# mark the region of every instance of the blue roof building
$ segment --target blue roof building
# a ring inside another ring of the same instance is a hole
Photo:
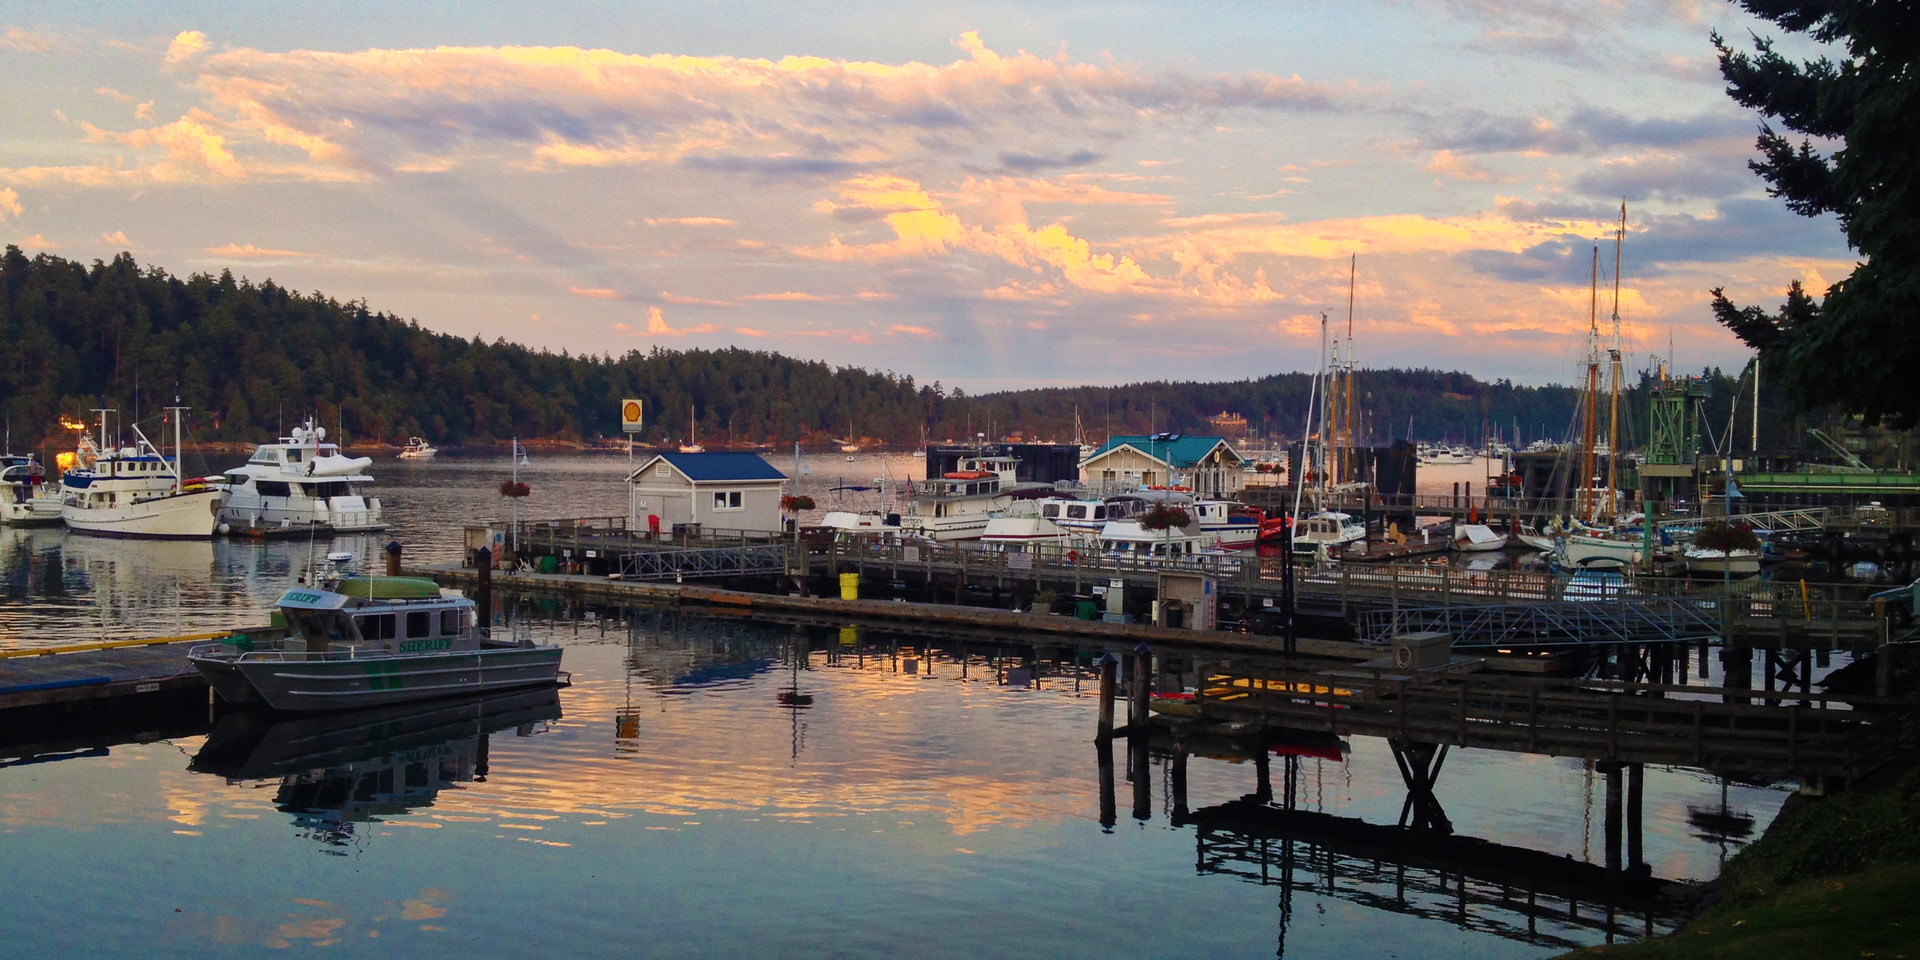
[[[704,453],[663,452],[650,457],[628,475],[629,517],[633,529],[669,532],[688,523],[706,529],[770,532],[783,528],[779,503],[787,476],[756,454],[726,452]]]
[[[1184,488],[1202,497],[1231,497],[1244,486],[1245,458],[1222,437],[1164,433],[1138,436],[1113,436],[1080,463],[1085,483],[1115,492],[1139,487],[1161,487]]]

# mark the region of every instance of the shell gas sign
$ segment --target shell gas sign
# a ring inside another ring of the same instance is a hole
[[[621,421],[622,431],[629,434],[642,432],[642,414],[643,408],[642,401],[638,399],[624,399],[621,405]]]

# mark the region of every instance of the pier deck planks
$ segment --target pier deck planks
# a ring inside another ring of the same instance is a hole
[[[121,697],[165,691],[206,687],[205,681],[186,659],[188,649],[203,640],[6,658],[0,660],[0,710]]]

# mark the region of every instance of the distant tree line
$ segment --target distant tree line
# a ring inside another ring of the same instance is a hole
[[[58,418],[87,419],[87,410],[104,404],[152,426],[176,393],[191,408],[193,440],[263,441],[312,416],[351,442],[395,442],[416,434],[446,445],[498,443],[510,438],[587,441],[619,435],[618,402],[632,396],[646,402],[647,443],[684,439],[692,414],[702,443],[786,444],[845,438],[905,445],[1020,431],[1028,438],[1073,442],[1076,414],[1089,443],[1113,433],[1205,432],[1207,418],[1226,410],[1245,417],[1256,436],[1297,438],[1303,428],[1313,377],[1299,372],[1225,383],[1168,382],[1012,391],[974,396],[904,376],[738,349],[632,351],[618,357],[559,353],[436,333],[367,305],[236,278],[228,271],[179,279],[158,268],[141,268],[128,253],[89,265],[7,246],[0,268],[0,407],[20,448],[60,440]],[[1354,409],[1363,439],[1374,442],[1407,437],[1477,442],[1490,431],[1511,441],[1568,435],[1578,392],[1566,386],[1529,387],[1434,370],[1362,370],[1355,374]],[[1644,438],[1645,377],[1622,400],[1629,443]],[[1735,379],[1709,370],[1721,412]]]

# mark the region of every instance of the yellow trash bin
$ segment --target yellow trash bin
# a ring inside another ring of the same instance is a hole
[[[857,600],[859,596],[859,587],[860,575],[856,573],[841,573],[840,580],[841,599],[846,600]]]

